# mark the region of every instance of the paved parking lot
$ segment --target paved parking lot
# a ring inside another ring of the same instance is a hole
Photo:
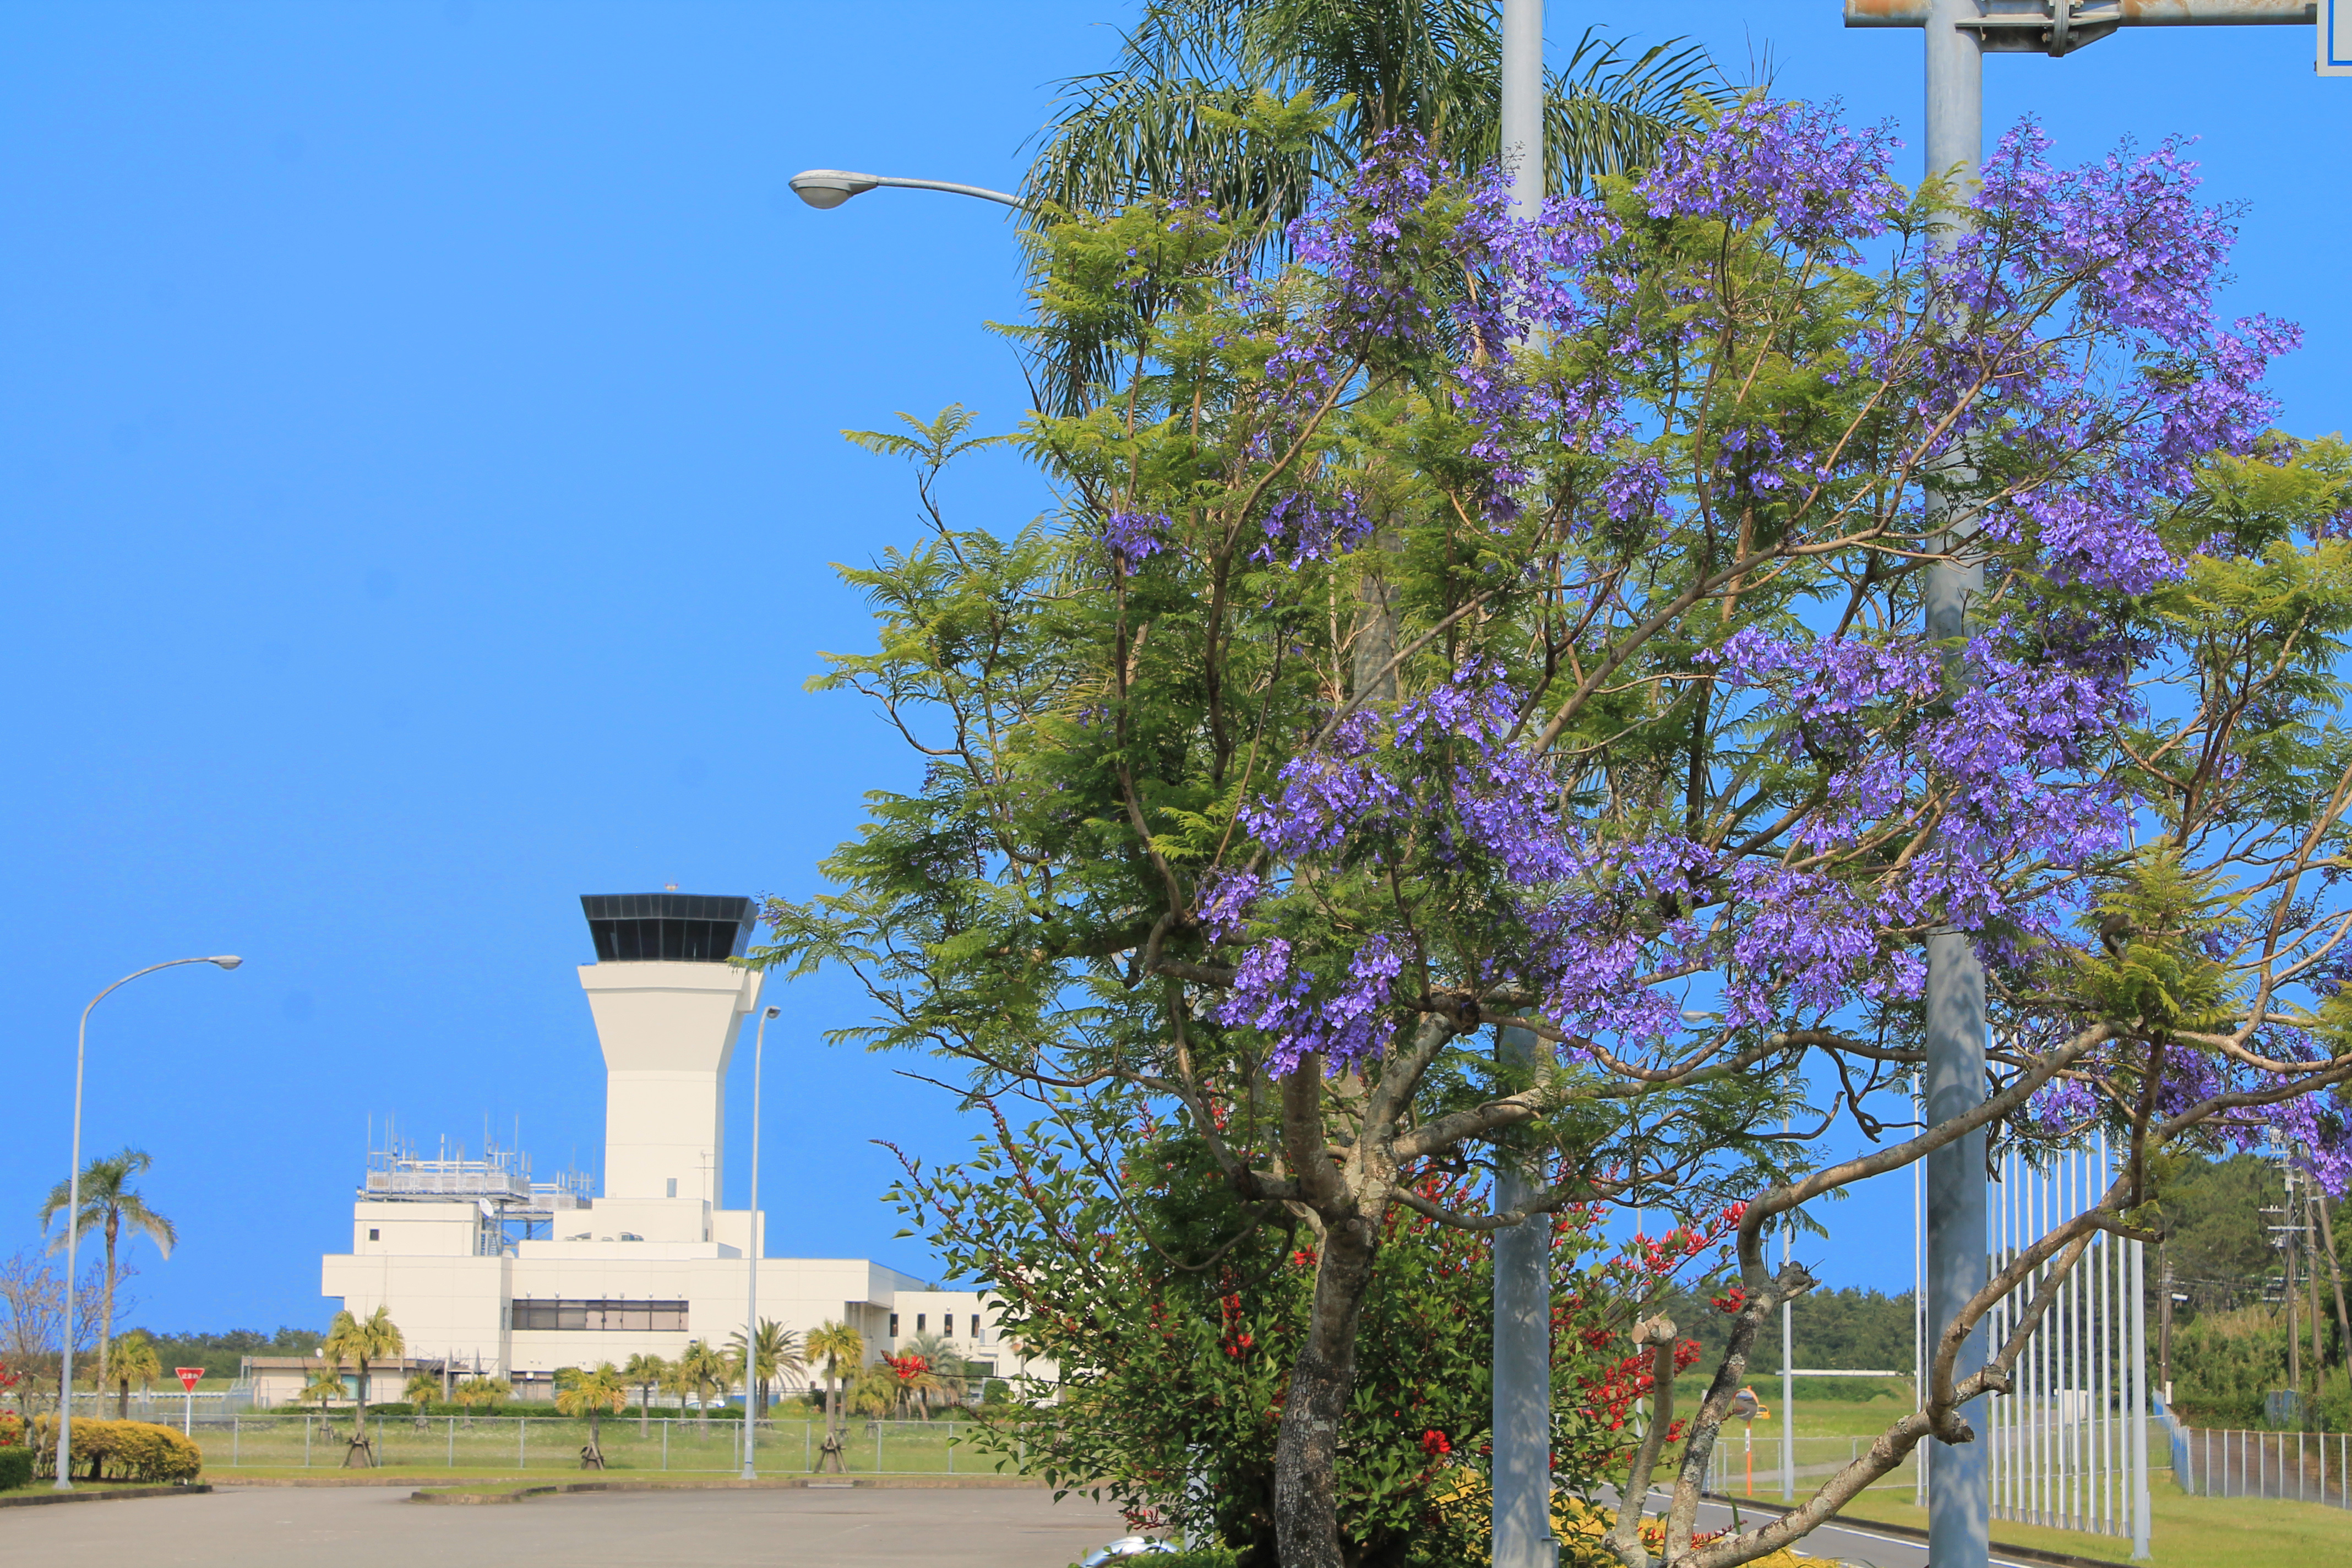
[[[410,1504],[406,1489],[245,1488],[193,1497],[0,1510],[0,1565],[116,1563],[148,1568],[505,1568],[529,1564],[606,1568],[722,1568],[754,1564],[802,1568],[902,1568],[908,1563],[954,1564],[958,1568],[1061,1568],[1126,1530],[1115,1509],[1075,1498],[1055,1505],[1044,1490],[848,1489],[715,1490],[575,1494],[488,1507]]]

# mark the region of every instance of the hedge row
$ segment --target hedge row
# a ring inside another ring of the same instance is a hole
[[[0,1447],[0,1491],[28,1485],[33,1479],[35,1470],[34,1449],[22,1446]]]
[[[202,1471],[201,1448],[173,1427],[151,1422],[82,1418],[73,1421],[71,1431],[73,1457],[77,1462],[87,1461],[89,1468],[76,1478],[96,1480],[111,1479],[159,1483],[192,1479]],[[37,1419],[33,1450],[37,1475],[55,1476],[56,1416],[44,1415]]]

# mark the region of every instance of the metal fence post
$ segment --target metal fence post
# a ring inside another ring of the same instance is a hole
[[[527,1468],[526,1443],[527,1417],[520,1416],[515,1417],[518,1432],[518,1469]]]
[[[661,1468],[666,1472],[669,1467],[670,1418],[664,1418],[662,1425]]]
[[[238,1466],[241,1449],[241,1417],[232,1415],[232,1468]]]
[[[304,1418],[305,1426],[304,1465],[307,1468],[310,1464],[312,1417],[306,1415]]]
[[[875,1424],[876,1474],[880,1474],[883,1469],[883,1442],[884,1424],[878,1417]]]
[[[456,1425],[454,1416],[447,1418],[447,1468],[455,1468],[455,1436]]]

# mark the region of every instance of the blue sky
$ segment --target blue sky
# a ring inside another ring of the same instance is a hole
[[[961,400],[1003,428],[1026,403],[1016,364],[982,324],[1022,310],[1012,235],[997,207],[887,190],[820,215],[788,195],[792,171],[828,164],[1010,186],[1060,78],[1108,63],[1123,8],[1108,5],[467,4],[15,4],[0,6],[0,492],[10,671],[0,801],[7,1131],[0,1140],[0,1253],[31,1243],[38,1199],[64,1173],[75,1015],[100,985],[159,958],[236,951],[242,971],[173,970],[116,994],[94,1018],[86,1147],[152,1151],[151,1196],[184,1237],[169,1263],[142,1255],[137,1320],[182,1328],[320,1322],[317,1255],[342,1244],[370,1128],[389,1115],[420,1142],[519,1129],[541,1170],[593,1161],[602,1129],[602,1068],[572,966],[592,957],[577,894],[653,889],[806,895],[818,858],[856,826],[861,791],[906,782],[905,759],[855,700],[804,693],[820,650],[862,646],[866,616],[828,563],[862,561],[913,531],[903,474],[837,435]],[[1995,58],[1988,71],[1988,126],[2038,112],[2068,158],[2194,134],[2216,199],[2247,204],[2231,304],[2302,321],[2309,344],[2273,378],[2293,431],[2343,429],[2351,337],[2336,174],[2352,83],[2315,79],[2306,28],[2127,34],[2068,59]],[[878,1137],[936,1159],[968,1136],[936,1093],[818,1037],[860,1013],[845,985],[820,978],[773,992],[763,1184],[776,1250],[928,1265],[875,1199],[892,1173]],[[1916,154],[1917,36],[1842,31],[1836,4],[1649,3],[1638,9],[1644,37],[1694,36],[1738,75],[1769,52],[1780,89],[1896,121]],[[1908,1285],[1901,1192],[1833,1206],[1819,1268],[1833,1284]],[[1013,527],[1044,505],[1037,483],[1010,458],[986,456],[948,488],[961,520]],[[749,1052],[730,1105],[730,1203],[743,1200]],[[1554,1],[1555,51],[1604,10]]]

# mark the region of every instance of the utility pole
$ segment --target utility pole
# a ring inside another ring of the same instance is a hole
[[[1549,1215],[1534,1215],[1495,1235],[1493,1252],[1493,1394],[1491,1487],[1493,1568],[1557,1568],[1559,1549],[1551,1522],[1550,1221]],[[1539,216],[1545,192],[1543,10],[1541,0],[1504,0],[1500,33],[1499,152],[1510,178],[1509,215],[1524,222]],[[1517,1161],[1507,1143],[1497,1143],[1496,1204],[1504,1210],[1517,1207],[1541,1192],[1541,1173]],[[1540,1043],[1527,1030],[1504,1029],[1498,1052],[1506,1063],[1533,1062]]]
[[[2302,1207],[2303,1243],[2306,1292],[2306,1311],[2311,1342],[2314,1402],[2315,1405],[2324,1374],[2324,1358],[2317,1281],[2319,1254],[2313,1211],[2320,1195],[2317,1182],[2310,1177],[2307,1166],[2303,1183],[2304,1201]],[[2307,1155],[2307,1150],[2298,1144],[2297,1155]]]
[[[1844,0],[1844,21],[1849,27],[1900,26],[1923,28],[1926,88],[1926,173],[1952,179],[1956,198],[1973,198],[1981,158],[1983,55],[1989,52],[2044,53],[2057,58],[2127,26],[2313,24],[2316,11],[2305,0]],[[1985,1098],[1986,985],[1981,963],[1966,934],[1947,928],[1927,937],[1923,1084],[1927,1124],[1932,1127],[1965,1113]],[[1926,1163],[1927,1343],[1930,1348],[1988,1280],[1985,1136],[1980,1130],[1932,1152]],[[1990,1493],[1982,1444],[1948,1445],[1931,1436],[1924,1446],[1928,1486],[1929,1558],[1939,1568],[1983,1568],[1989,1560]],[[1926,634],[1938,641],[1965,636],[1970,602],[1983,592],[1982,565],[1968,554],[1972,521],[1953,499],[1971,476],[1957,463],[1928,478],[1925,506],[1940,559],[1930,570],[1925,594]],[[1956,1380],[1981,1370],[1986,1353],[1980,1327],[1955,1358]],[[1933,240],[1948,249],[1963,232],[1948,222]]]
[[[2168,1256],[2168,1242],[2159,1242],[2160,1288],[2158,1351],[2159,1367],[2158,1385],[2162,1389],[2164,1401],[2168,1410],[2171,1403],[2171,1381],[2169,1368],[2169,1346],[2173,1312],[2173,1273]]]

